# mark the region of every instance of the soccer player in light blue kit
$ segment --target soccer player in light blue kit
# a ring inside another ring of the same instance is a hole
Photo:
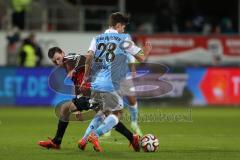
[[[146,43],[142,49],[136,46],[132,41],[130,35],[124,34],[124,30],[129,18],[121,13],[117,12],[110,15],[109,22],[110,28],[103,33],[95,37],[92,41],[87,55],[86,62],[85,70],[84,79],[81,85],[82,89],[84,89],[85,83],[91,77],[91,88],[92,92],[91,96],[93,100],[97,102],[102,103],[103,109],[98,115],[107,115],[102,124],[96,123],[91,125],[95,127],[94,128],[88,137],[88,141],[92,143],[95,150],[101,153],[102,149],[99,143],[98,138],[109,131],[117,124],[122,113],[123,105],[123,97],[120,84],[126,79],[126,75],[128,71],[128,67],[126,64],[128,54],[132,54],[139,62],[143,62],[151,51],[152,47],[150,43]]]

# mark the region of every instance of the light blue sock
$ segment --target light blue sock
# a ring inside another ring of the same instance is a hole
[[[136,104],[132,106],[128,106],[128,109],[130,113],[132,123],[133,122],[137,122],[138,118],[138,109],[137,102]]]
[[[103,123],[95,130],[95,134],[96,133],[98,137],[106,133],[112,129],[119,121],[117,116],[113,114],[109,114],[111,115],[107,116]]]
[[[105,116],[103,115],[96,115],[90,123],[87,129],[86,130],[84,135],[83,138],[86,139],[92,131],[97,129],[102,123],[104,120]]]

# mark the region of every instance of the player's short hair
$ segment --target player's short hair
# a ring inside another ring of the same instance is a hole
[[[125,15],[119,12],[114,12],[116,13],[112,13],[109,17],[109,26],[114,26],[118,23],[125,24],[126,26],[129,22],[129,15]]]
[[[61,53],[63,52],[61,48],[57,47],[53,47],[49,49],[48,54],[48,56],[51,60],[53,58],[56,52]]]

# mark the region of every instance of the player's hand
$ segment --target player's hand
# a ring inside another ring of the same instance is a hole
[[[75,72],[76,72],[73,68],[73,70],[69,71],[67,75],[68,78],[72,78]]]
[[[145,55],[147,55],[151,52],[152,48],[152,46],[150,42],[146,42],[143,48],[142,48],[144,52]]]
[[[151,43],[147,42],[146,42],[144,46],[142,48],[141,52],[138,53],[140,54],[135,54],[134,57],[140,62],[144,62],[147,58],[152,49],[152,47]]]
[[[80,86],[80,88],[83,92],[86,88],[87,80],[86,78],[83,78],[83,80]]]

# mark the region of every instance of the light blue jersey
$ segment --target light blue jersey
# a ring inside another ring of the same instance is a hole
[[[126,78],[126,75],[128,71],[127,58],[128,60],[128,54],[124,48],[124,43],[126,39],[131,39],[129,35],[127,34],[109,33],[105,33],[96,37],[96,49],[94,54],[94,58],[92,66],[91,80],[91,84],[92,90],[103,92],[111,92],[116,91],[119,89],[119,85],[120,81]]]

